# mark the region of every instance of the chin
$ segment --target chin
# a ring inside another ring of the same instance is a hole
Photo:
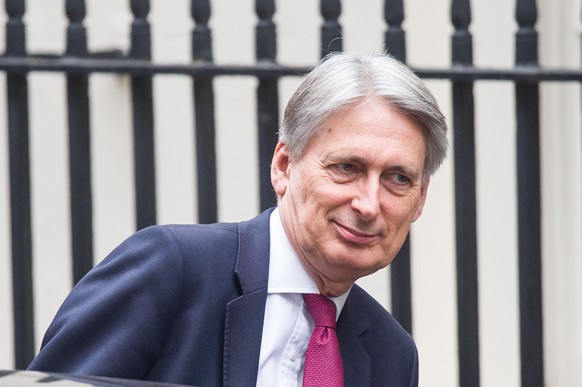
[[[331,264],[342,268],[344,272],[348,273],[351,277],[360,278],[369,275],[387,266],[390,262],[384,261],[380,262],[376,260],[372,261],[366,261],[365,258],[359,259],[353,255],[352,255],[344,259],[336,260],[333,262]]]

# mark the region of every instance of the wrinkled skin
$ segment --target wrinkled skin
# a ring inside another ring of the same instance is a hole
[[[375,272],[391,263],[404,241],[412,223],[421,215],[429,183],[429,178],[422,179],[425,159],[425,141],[421,127],[409,118],[379,99],[373,99],[351,110],[337,112],[325,122],[300,156],[295,158],[290,155],[284,142],[279,142],[274,153],[271,171],[272,183],[278,197],[278,206],[285,231],[307,271],[316,282],[321,293],[327,296],[338,296],[346,292],[357,279]]]

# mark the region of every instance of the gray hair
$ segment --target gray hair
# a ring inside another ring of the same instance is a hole
[[[425,140],[426,154],[424,169],[424,178],[431,176],[438,168],[446,156],[448,144],[447,137],[447,124],[444,116],[441,112],[434,97],[421,80],[406,66],[390,56],[377,54],[358,55],[345,53],[335,53],[327,56],[311,71],[306,76],[290,100],[285,110],[283,121],[279,133],[279,140],[285,143],[289,152],[292,157],[300,157],[310,140],[330,116],[345,109],[353,108],[375,97],[380,97],[395,109],[409,117],[423,128]]]

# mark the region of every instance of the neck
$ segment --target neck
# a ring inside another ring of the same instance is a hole
[[[309,274],[316,283],[318,288],[321,295],[328,297],[338,297],[344,294],[352,288],[354,282],[338,282],[324,277],[318,273],[314,273],[309,267],[307,270]]]

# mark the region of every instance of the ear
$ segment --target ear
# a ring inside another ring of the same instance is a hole
[[[285,193],[288,185],[289,175],[290,157],[284,142],[279,141],[275,149],[271,166],[271,181],[278,198],[281,198]]]
[[[429,176],[423,183],[422,182],[420,195],[421,195],[419,203],[415,213],[413,217],[412,222],[415,222],[421,215],[423,211],[424,205],[426,201],[427,194],[428,188],[430,182],[430,178]]]

